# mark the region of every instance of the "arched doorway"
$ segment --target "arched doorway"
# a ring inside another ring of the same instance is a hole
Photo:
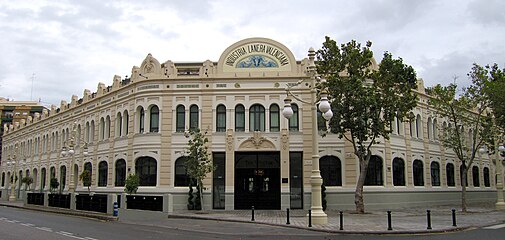
[[[280,156],[278,152],[239,152],[235,154],[235,188],[234,201],[235,209],[249,209],[253,206],[257,209],[280,209]]]

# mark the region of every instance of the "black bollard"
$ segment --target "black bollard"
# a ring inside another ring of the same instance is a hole
[[[254,207],[253,205],[251,209],[252,210],[252,214],[251,221],[255,221]]]
[[[307,220],[309,220],[308,227],[312,227],[311,216],[311,210],[308,210],[308,212],[309,216],[308,214],[309,219]]]
[[[452,219],[453,225],[451,226],[456,227],[457,226],[456,221],[456,210],[454,209],[452,209]]]
[[[391,215],[391,211],[389,210],[387,211],[388,217],[388,229],[386,230],[392,230],[392,226]]]
[[[339,230],[343,230],[343,213],[344,212],[340,211],[340,226]]]
[[[286,211],[287,211],[287,215],[286,215],[287,217],[286,224],[288,224],[289,226],[290,222],[290,218],[289,220],[290,216],[289,214],[290,212],[289,208],[287,208]]]
[[[431,222],[431,211],[429,210],[427,210],[427,229],[430,230],[432,229]]]

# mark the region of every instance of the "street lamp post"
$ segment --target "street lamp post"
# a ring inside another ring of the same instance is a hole
[[[327,216],[323,210],[322,206],[321,187],[323,181],[320,174],[319,165],[319,151],[318,132],[317,111],[316,106],[319,102],[319,109],[322,113],[325,120],[329,120],[333,115],[327,96],[327,92],[324,88],[320,94],[320,101],[317,100],[316,72],[316,68],[314,60],[315,52],[313,48],[309,48],[309,62],[307,74],[310,79],[310,86],[311,98],[310,102],[302,100],[290,92],[291,85],[290,84],[286,90],[287,94],[299,101],[311,105],[312,123],[312,168],[310,181],[311,185],[311,211],[312,223],[317,224],[327,224]],[[284,100],[285,104],[282,112],[284,117],[289,119],[293,115],[293,111],[291,107],[291,99],[288,97]],[[302,84],[303,80],[297,83],[296,85]]]
[[[505,153],[505,148],[502,144],[498,147],[498,151],[496,151],[496,175],[497,179],[496,183],[497,197],[496,208],[499,209],[505,209],[504,195],[503,192],[503,185],[502,166],[503,168],[502,162],[502,158],[501,153]]]
[[[74,173],[75,157],[74,159],[75,151],[75,146],[76,126],[76,122],[74,122],[72,128],[72,130],[70,140],[68,146],[63,146],[62,149],[61,154],[63,157],[70,156],[71,160],[70,171],[70,182],[68,192],[72,193],[75,192],[75,188],[74,177],[75,179]],[[87,143],[83,143],[85,144],[82,147],[82,151],[84,156],[88,155]]]
[[[11,185],[11,191],[9,197],[9,201],[16,201],[15,187],[16,183],[16,164],[16,155],[18,148],[19,147],[15,146],[15,153],[14,151],[13,157],[11,163],[12,165],[13,163],[14,167],[12,175],[12,180],[13,178]]]

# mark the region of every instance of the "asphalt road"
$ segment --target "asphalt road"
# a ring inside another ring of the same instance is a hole
[[[0,240],[67,240],[71,239],[92,240],[109,240],[118,239],[122,240],[169,239],[274,239],[351,239],[441,239],[456,239],[461,240],[470,239],[503,240],[505,235],[505,225],[496,226],[495,229],[477,229],[453,233],[422,235],[352,235],[324,233],[306,230],[247,223],[235,223],[205,220],[173,219],[168,219],[156,222],[141,222],[137,224],[118,222],[106,222],[93,219],[18,209],[6,207],[0,207]]]

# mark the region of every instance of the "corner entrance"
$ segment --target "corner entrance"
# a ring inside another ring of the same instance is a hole
[[[280,209],[280,205],[281,201],[280,196],[280,156],[279,152],[241,152],[235,154],[235,182],[234,201],[235,209],[249,209],[253,206],[257,209]]]

